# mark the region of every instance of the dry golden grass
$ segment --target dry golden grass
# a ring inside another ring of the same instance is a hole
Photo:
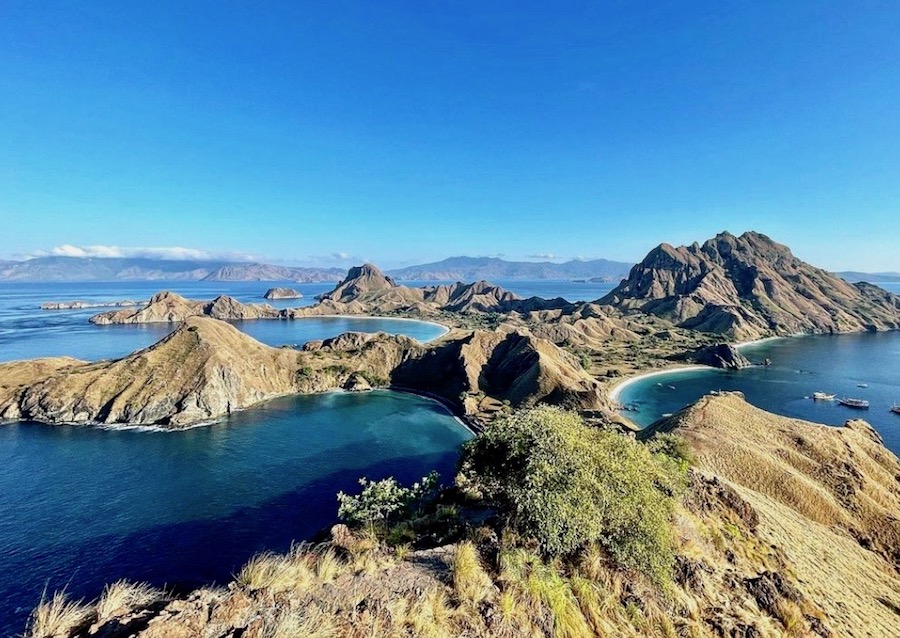
[[[137,608],[145,607],[162,598],[162,592],[143,583],[133,583],[121,580],[106,586],[96,608],[97,618],[102,621]]]
[[[472,542],[461,542],[457,547],[452,562],[453,587],[457,598],[460,602],[475,606],[494,595],[494,586],[492,580],[483,567],[478,550]]]
[[[79,601],[70,601],[64,592],[57,592],[48,600],[44,598],[29,618],[24,638],[53,638],[57,636],[68,636],[77,628],[86,623],[93,614],[92,609]]]
[[[289,610],[278,614],[274,620],[264,628],[263,638],[341,638],[342,635],[334,618],[314,607],[307,607],[300,612],[295,610]]]
[[[268,552],[255,556],[240,570],[235,581],[241,586],[253,591],[264,589],[277,593],[288,591],[299,592],[305,591],[315,583],[318,578],[317,571],[317,556],[300,544],[286,554],[280,555]]]

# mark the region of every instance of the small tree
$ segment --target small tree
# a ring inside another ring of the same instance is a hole
[[[599,542],[619,564],[625,567],[637,569],[660,581],[669,579],[674,558],[670,520],[674,503],[671,497],[684,482],[684,473],[677,464],[656,456],[642,444],[622,435],[586,426],[577,414],[548,407],[541,407],[497,419],[482,435],[465,444],[461,466],[462,476],[505,514],[510,526],[524,536],[534,539],[546,555],[569,554],[592,542]]]
[[[392,477],[377,481],[370,481],[364,477],[358,480],[363,489],[360,494],[352,495],[340,491],[337,496],[339,503],[338,515],[341,519],[350,524],[369,526],[382,523],[387,523],[403,516],[416,513],[425,503],[435,497],[439,483],[439,474],[433,471],[409,487],[402,486]]]

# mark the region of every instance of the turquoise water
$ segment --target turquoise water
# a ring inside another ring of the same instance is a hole
[[[649,425],[665,414],[675,412],[713,390],[740,390],[749,402],[770,412],[830,425],[840,425],[850,418],[863,418],[878,430],[889,449],[900,455],[900,416],[890,412],[891,405],[900,403],[900,332],[885,333],[797,337],[775,340],[743,348],[742,352],[752,361],[761,362],[768,357],[773,364],[736,371],[695,370],[645,378],[624,388],[619,397],[620,403],[635,409],[624,414],[642,426]],[[856,410],[842,406],[835,402],[815,402],[810,397],[817,391],[870,400],[870,410]]]
[[[413,481],[436,467],[444,480],[451,482],[459,445],[471,435],[437,403],[418,397],[386,391],[361,394],[342,393],[278,399],[234,415],[214,426],[175,432],[152,432],[18,423],[0,427],[0,636],[21,632],[26,616],[44,591],[65,587],[74,597],[97,597],[104,584],[122,577],[177,587],[192,587],[211,582],[225,582],[254,552],[287,549],[293,539],[304,539],[335,520],[338,490],[355,491],[359,476]]]

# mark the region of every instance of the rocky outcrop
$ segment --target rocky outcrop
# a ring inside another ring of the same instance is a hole
[[[795,257],[788,248],[758,233],[748,232],[738,237],[723,233],[704,243],[678,247],[661,244],[631,270],[629,277],[599,302],[627,311],[637,310],[663,317],[684,328],[721,334],[737,339],[753,339],[765,336],[804,333],[828,333],[900,329],[900,298],[870,284],[850,284],[835,275],[810,265]]]
[[[271,288],[265,293],[264,298],[268,300],[301,299],[304,296],[296,290],[291,288],[279,287]]]
[[[203,316],[226,320],[265,319],[276,319],[282,316],[279,310],[267,304],[244,304],[225,294],[210,301],[197,301],[187,299],[173,292],[163,291],[153,296],[146,305],[136,310],[128,309],[103,313],[93,317],[89,320],[97,325],[155,323],[168,323],[185,321],[188,317]]]
[[[742,369],[753,365],[738,349],[729,344],[718,344],[716,345],[703,348],[689,355],[689,358],[698,364],[725,369]]]

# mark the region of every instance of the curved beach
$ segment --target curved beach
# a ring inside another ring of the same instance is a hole
[[[618,397],[624,389],[633,384],[644,379],[659,376],[686,372],[698,370],[715,370],[716,368],[704,365],[694,364],[656,370],[622,379],[611,388],[608,393],[609,398],[613,401],[617,401]]]

